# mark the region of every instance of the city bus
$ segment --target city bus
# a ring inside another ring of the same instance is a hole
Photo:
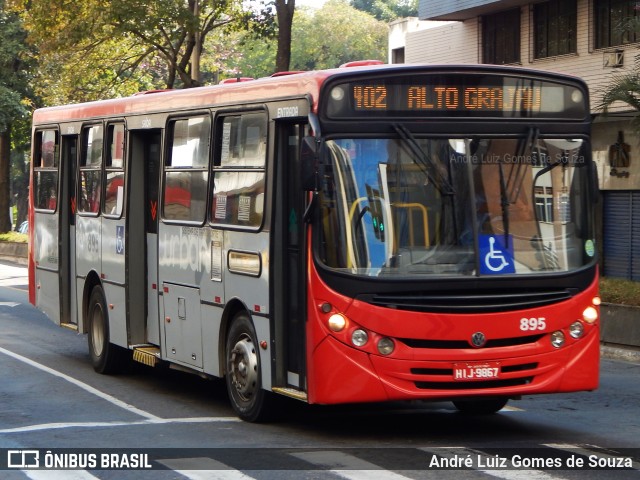
[[[260,421],[273,414],[274,400],[283,395],[314,405],[421,400],[450,401],[463,413],[492,414],[522,395],[593,390],[599,385],[599,305],[594,215],[598,192],[596,172],[591,157],[589,96],[585,83],[579,78],[519,68],[478,65],[379,65],[374,62],[357,62],[326,71],[294,72],[261,79],[240,78],[224,84],[40,109],[33,114],[30,208],[29,298],[56,324],[87,335],[90,360],[97,373],[117,373],[133,360],[151,367],[163,365],[225,381],[234,411],[245,421]]]

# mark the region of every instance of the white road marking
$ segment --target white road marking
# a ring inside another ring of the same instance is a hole
[[[186,458],[168,459],[156,460],[160,463],[166,466],[172,470],[192,480],[253,480],[254,478],[234,469],[232,469],[226,465],[214,459],[204,457],[202,458]]]
[[[116,406],[145,418],[156,421],[161,420],[161,418],[127,403],[97,389],[83,382],[63,373],[8,350],[0,347],[0,352],[22,362],[45,372],[63,379],[96,396],[111,403]]]
[[[23,473],[29,478],[33,480],[90,480],[97,479],[99,478],[83,470],[22,470]]]
[[[92,422],[77,422],[40,424],[4,429],[0,430],[0,434],[7,433],[18,433],[71,428],[117,427],[122,426],[147,425],[166,424],[195,423],[213,423],[240,422],[241,420],[236,417],[191,417],[189,418],[163,418],[135,421]]]
[[[382,469],[376,465],[354,456],[338,451],[313,451],[309,452],[292,453],[291,455],[305,461],[321,467],[328,468],[330,472],[340,477],[350,480],[407,480],[410,478],[391,471]]]
[[[0,302],[0,306],[5,306],[13,308],[14,307],[20,305],[20,303],[14,302]]]

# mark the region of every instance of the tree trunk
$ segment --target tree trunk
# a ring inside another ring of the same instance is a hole
[[[11,130],[11,126],[7,125],[6,131],[0,133],[0,233],[5,233],[11,231],[11,223],[9,214],[10,204],[10,152]]]
[[[278,46],[276,58],[276,72],[288,71],[290,67],[291,47],[291,38],[292,24],[295,11],[295,0],[276,0],[276,10],[278,22]]]
[[[17,175],[12,175],[11,194],[13,200],[14,198],[17,208],[17,215],[14,219],[14,225],[19,226],[23,221],[27,220],[28,210],[29,178],[29,163],[24,161],[25,153],[21,151],[14,151],[11,157],[12,159],[11,164],[12,172],[18,171]]]

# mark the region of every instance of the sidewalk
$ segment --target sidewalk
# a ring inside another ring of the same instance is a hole
[[[0,264],[0,286],[24,287],[28,286],[28,275],[26,267],[18,264],[1,261]]]

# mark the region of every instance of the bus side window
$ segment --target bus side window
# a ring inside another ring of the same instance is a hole
[[[202,223],[205,218],[206,209],[211,123],[209,116],[199,116],[173,121],[170,125],[170,151],[165,168],[164,176],[163,215],[164,219]]]
[[[81,213],[97,214],[100,209],[101,192],[103,138],[103,129],[102,125],[93,125],[83,129],[82,142],[82,153],[80,163],[79,195],[78,210]]]
[[[211,223],[218,224],[258,228],[262,225],[264,206],[264,191],[267,144],[267,114],[262,112],[224,116],[219,120],[216,152],[213,170],[214,180],[213,197],[211,205]]]
[[[57,207],[59,152],[59,136],[57,130],[45,130],[36,133],[36,149],[34,159],[34,198],[35,208],[41,210],[55,211]]]
[[[108,125],[107,131],[108,147],[105,168],[106,177],[105,194],[103,213],[118,217],[122,214],[124,198],[124,170],[125,162],[124,150],[125,128],[123,124]]]

